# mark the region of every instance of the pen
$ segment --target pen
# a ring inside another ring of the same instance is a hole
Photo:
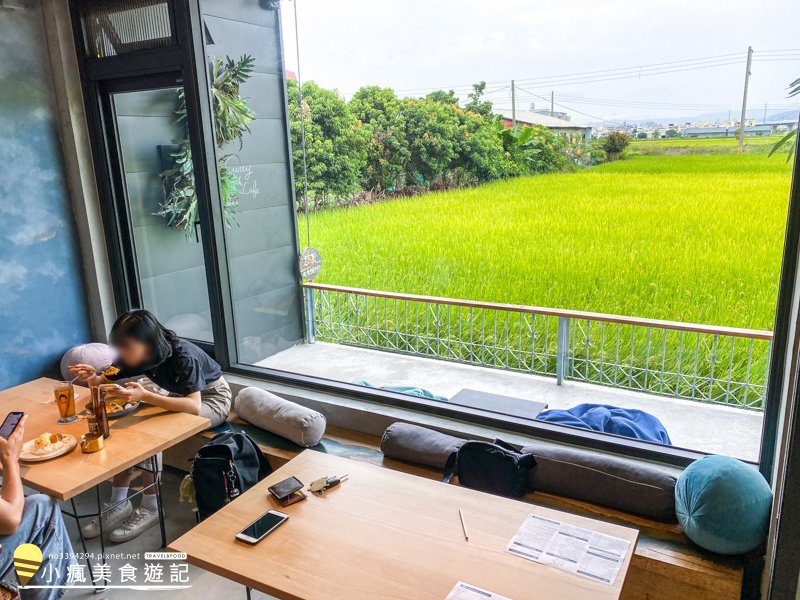
[[[469,537],[462,509],[460,507],[459,510],[459,514],[463,531],[464,536],[466,541],[468,541]]]

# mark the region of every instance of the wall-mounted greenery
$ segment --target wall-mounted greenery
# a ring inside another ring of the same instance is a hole
[[[216,57],[211,64],[212,96],[216,145],[221,150],[234,141],[238,141],[241,150],[244,134],[250,132],[249,124],[256,116],[240,93],[240,87],[251,77],[255,60],[247,54],[235,61],[227,56],[224,61]],[[190,143],[187,137],[178,142],[179,148],[172,156],[175,164],[161,173],[163,196],[157,214],[167,219],[167,225],[181,229],[190,237],[194,231],[194,226],[198,219],[197,199]],[[233,153],[218,156],[218,167],[225,220],[228,227],[236,222],[236,214],[238,207],[239,178],[227,168],[227,163]],[[176,111],[179,123],[186,123],[186,107],[184,94],[181,88],[178,94],[178,107]]]

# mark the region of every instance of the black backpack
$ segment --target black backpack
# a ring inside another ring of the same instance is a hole
[[[209,516],[253,486],[273,471],[263,453],[248,434],[241,432],[225,432],[216,436],[208,443],[199,449],[193,461],[191,473],[194,484],[196,501],[201,521]]]
[[[512,446],[496,438],[494,442],[474,441],[467,441],[455,452],[451,454],[445,467],[445,482],[450,482],[454,475],[458,476],[460,484],[473,489],[508,497],[522,497],[525,493],[528,470],[536,465],[534,455],[522,453]]]

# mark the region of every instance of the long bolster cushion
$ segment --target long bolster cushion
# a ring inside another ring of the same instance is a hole
[[[666,469],[626,459],[604,455],[584,450],[538,444],[523,447],[523,452],[532,452],[536,459],[536,465],[528,474],[528,485],[534,490],[572,498],[643,516],[664,522],[675,522],[675,488],[677,477]]]
[[[411,424],[400,422],[395,422],[386,429],[381,440],[381,450],[385,456],[440,469],[444,468],[448,458],[452,453],[457,451],[466,440],[438,432],[434,430]]]
[[[307,447],[313,446],[319,443],[326,429],[326,418],[321,413],[284,399],[263,389],[252,387],[245,387],[237,394],[235,405],[236,413],[245,420],[261,428],[286,438],[302,446]]]

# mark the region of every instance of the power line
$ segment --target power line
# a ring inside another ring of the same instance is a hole
[[[740,52],[718,55],[616,68],[519,79],[515,80],[535,88],[552,87],[609,81],[683,72],[711,68],[742,64],[746,61],[746,54]],[[790,60],[800,60],[800,50],[794,49],[755,52],[755,61],[764,62],[776,62]],[[438,89],[452,90],[457,93],[472,90],[472,84],[459,84],[435,87],[415,88],[395,90],[399,94],[434,91]],[[501,81],[488,82],[493,85],[505,83]],[[793,55],[798,53],[798,59]]]
[[[577,103],[639,108],[711,109],[719,109],[723,110],[737,108],[738,104],[687,103],[654,102],[622,99],[599,98],[584,96],[580,96],[562,93],[558,96],[564,100]],[[775,109],[782,108],[794,108],[800,106],[800,102],[794,103],[788,103],[780,101],[771,102],[767,101],[766,104]],[[766,103],[763,101],[758,104]]]

